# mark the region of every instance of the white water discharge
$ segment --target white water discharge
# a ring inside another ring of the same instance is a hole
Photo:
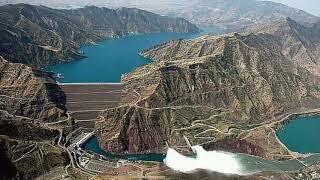
[[[243,175],[247,174],[243,172],[239,160],[238,161],[235,154],[223,152],[215,151],[208,151],[204,150],[202,146],[193,146],[192,149],[197,153],[195,158],[185,156],[170,148],[168,149],[166,157],[164,160],[165,164],[172,169],[180,172],[189,173],[195,172],[195,171],[200,169],[205,170],[212,171],[220,173],[229,174]]]

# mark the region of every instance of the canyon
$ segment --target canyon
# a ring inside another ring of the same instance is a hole
[[[196,33],[201,30],[195,25],[182,18],[173,18],[134,8],[123,8],[113,9],[91,6],[78,9],[52,9],[48,7],[22,4],[0,6],[0,161],[6,168],[0,172],[0,178],[11,179],[31,179],[50,176],[50,172],[58,172],[56,177],[71,176],[75,178],[86,178],[98,174],[77,164],[88,154],[76,146],[87,134],[76,128],[86,123],[86,119],[77,125],[69,108],[73,107],[75,112],[86,103],[92,104],[88,94],[93,93],[95,101],[103,92],[107,98],[112,97],[108,93],[117,93],[121,100],[106,105],[90,125],[96,124],[94,132],[101,148],[115,156],[121,154],[141,155],[150,154],[161,156],[170,147],[185,155],[192,154],[183,137],[187,137],[193,145],[199,145],[209,151],[214,150],[258,156],[266,160],[296,160],[304,165],[299,159],[300,155],[292,152],[280,142],[276,135],[277,129],[281,127],[291,115],[315,113],[319,111],[320,97],[320,27],[319,18],[306,13],[277,4],[268,2],[249,1],[242,6],[241,2],[215,0],[216,7],[211,7],[211,1],[194,1],[191,7],[183,8],[178,11],[170,9],[160,12],[175,16],[182,16],[202,26],[217,26],[228,31],[241,31],[222,35],[207,35],[192,39],[180,39],[168,41],[143,50],[139,55],[153,61],[122,76],[120,89],[80,89],[76,92],[69,92],[73,105],[68,107],[66,94],[57,83],[53,73],[40,71],[45,65],[65,63],[85,58],[85,54],[80,51],[80,47],[110,38],[150,33]],[[143,174],[152,172],[163,177],[186,178],[186,174],[175,173],[157,162],[136,162],[118,167],[106,166],[105,174],[118,175],[131,170]],[[285,179],[289,176],[301,176],[296,173],[263,172],[253,176],[235,177],[240,179],[278,176]],[[320,170],[318,166],[310,166],[300,172],[307,177]],[[95,155],[90,154],[91,160],[111,164],[114,162],[94,159]],[[205,177],[209,174],[200,172],[189,177]],[[79,105],[74,96],[88,102]],[[214,177],[227,178],[223,175],[213,173]],[[147,169],[142,171],[139,166]]]

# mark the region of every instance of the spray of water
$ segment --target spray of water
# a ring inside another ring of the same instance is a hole
[[[241,165],[235,154],[228,153],[224,152],[214,151],[208,151],[204,150],[202,146],[193,146],[192,149],[197,153],[195,158],[185,156],[179,153],[173,149],[169,148],[167,152],[166,158],[164,159],[164,163],[169,167],[174,170],[181,172],[187,173],[191,173],[195,171],[200,169],[205,170],[212,171],[220,173],[229,174],[244,175],[244,172],[242,170]]]

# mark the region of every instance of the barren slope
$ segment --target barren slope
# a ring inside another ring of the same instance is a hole
[[[185,135],[190,138],[193,144],[200,144],[209,149],[222,149],[227,151],[248,153],[271,159],[281,158],[288,154],[287,150],[279,144],[274,134],[275,122],[288,114],[319,108],[320,96],[320,79],[318,75],[318,59],[313,59],[313,65],[310,61],[318,52],[319,44],[319,33],[306,46],[301,39],[309,39],[309,32],[314,30],[299,25],[289,18],[280,26],[274,25],[275,31],[260,31],[255,33],[235,34],[220,36],[205,36],[197,39],[173,41],[158,46],[141,53],[148,58],[154,59],[153,63],[138,69],[123,78],[126,92],[120,107],[107,110],[101,114],[101,121],[96,124],[96,132],[101,146],[109,152],[122,153],[126,151],[130,153],[165,152],[166,142],[172,147],[183,150],[185,146],[182,136]],[[302,47],[290,51],[290,56],[285,52],[294,47],[287,46],[288,39],[290,39],[292,46],[298,44]],[[283,36],[287,38],[279,39],[278,31]],[[292,32],[298,33],[300,38],[296,38]],[[301,62],[310,62],[306,65]]]

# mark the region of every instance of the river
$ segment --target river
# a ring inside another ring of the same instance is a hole
[[[105,152],[100,148],[96,138],[94,137],[88,140],[82,147],[85,150],[94,152],[103,155],[108,158],[115,159],[137,160],[162,162],[163,160],[166,162],[172,162],[167,164],[170,167],[174,169],[181,170],[182,166],[179,162],[183,162],[183,170],[191,168],[187,166],[191,166],[194,168],[201,168],[206,169],[206,164],[208,170],[212,169],[217,162],[219,162],[219,156],[223,155],[223,162],[218,163],[221,165],[216,166],[216,171],[225,173],[229,171],[240,175],[246,175],[259,172],[264,172],[268,171],[279,172],[283,171],[288,172],[299,171],[305,168],[304,164],[309,166],[319,164],[320,160],[320,148],[318,138],[320,134],[319,130],[320,124],[320,116],[309,116],[303,117],[297,116],[289,121],[281,128],[277,131],[277,135],[282,142],[292,151],[309,154],[310,155],[300,159],[300,161],[296,160],[276,161],[267,160],[254,156],[243,154],[239,154],[211,151],[204,151],[199,153],[199,157],[204,153],[206,163],[203,163],[203,159],[197,159],[197,156],[187,157],[180,154],[171,149],[174,153],[168,151],[168,155],[158,154],[132,155],[115,155]],[[235,160],[228,163],[227,159],[232,158]],[[221,169],[224,162],[227,168]],[[231,171],[232,167],[234,167],[234,171]]]

